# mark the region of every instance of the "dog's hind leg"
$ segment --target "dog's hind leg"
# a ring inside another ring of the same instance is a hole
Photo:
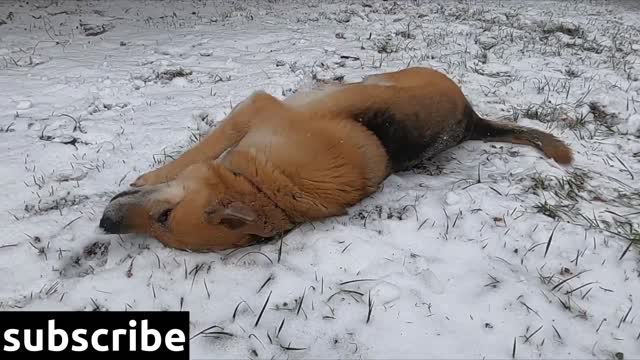
[[[201,141],[186,151],[174,160],[161,167],[139,176],[131,185],[135,187],[158,184],[173,180],[185,169],[191,165],[202,161],[215,160],[228,149],[236,145],[246,134],[250,129],[253,122],[276,112],[286,110],[284,104],[279,100],[263,91],[258,91],[236,106],[226,118]]]

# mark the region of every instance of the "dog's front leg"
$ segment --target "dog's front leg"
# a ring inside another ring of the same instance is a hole
[[[212,131],[198,143],[174,160],[159,168],[144,174],[137,178],[131,185],[135,187],[158,184],[173,180],[185,169],[191,165],[199,162],[216,159],[225,151],[239,142],[251,128],[252,122],[284,106],[279,100],[263,91],[258,91],[236,106],[228,116]]]

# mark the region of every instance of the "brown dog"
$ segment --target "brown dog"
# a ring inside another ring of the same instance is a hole
[[[132,184],[132,188],[113,197],[104,212],[99,227],[111,234],[137,233],[154,237],[167,246],[185,250],[210,251],[246,246],[289,230],[299,223],[345,214],[347,209],[374,192],[390,173],[409,169],[420,159],[433,156],[466,140],[488,140],[533,146],[560,164],[572,163],[571,149],[552,135],[538,130],[488,121],[476,114],[457,85],[442,73],[427,68],[410,68],[399,71],[370,76],[360,82],[295,95],[282,101],[263,92],[257,92],[235,107],[225,120],[199,143],[168,164],[141,176]]]

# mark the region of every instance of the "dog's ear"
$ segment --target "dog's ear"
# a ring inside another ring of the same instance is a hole
[[[249,224],[254,224],[258,217],[252,208],[240,202],[233,202],[225,206],[216,205],[208,208],[205,213],[207,217],[208,222],[217,225],[222,225],[232,230],[237,230]]]

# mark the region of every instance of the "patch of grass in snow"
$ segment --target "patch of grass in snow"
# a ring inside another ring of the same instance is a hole
[[[539,194],[542,192],[553,192],[560,198],[570,201],[576,201],[580,199],[587,199],[582,195],[586,192],[594,193],[586,188],[587,182],[590,178],[590,177],[587,171],[580,169],[573,169],[567,176],[561,177],[550,175],[544,175],[537,173],[530,177],[531,184],[527,190]]]
[[[580,37],[584,35],[584,30],[580,26],[573,23],[562,22],[556,23],[547,24],[542,28],[542,32],[546,34],[561,33],[567,35],[571,37]]]
[[[565,176],[544,175],[537,173],[528,178],[529,185],[525,190],[543,198],[532,206],[536,212],[555,220],[582,226],[589,229],[599,230],[629,241],[629,245],[620,258],[624,257],[632,245],[640,246],[640,228],[637,221],[640,211],[622,214],[609,210],[603,211],[609,218],[605,219],[595,213],[589,215],[584,213],[579,205],[584,202],[590,203],[595,202],[623,206],[633,209],[640,204],[640,191],[630,189],[614,188],[618,195],[608,197],[589,184],[592,177],[587,171],[580,169],[574,169]]]
[[[568,176],[560,177],[549,175],[544,176],[540,174],[536,174],[530,177],[531,184],[527,190],[543,198],[532,207],[538,212],[555,220],[563,219],[566,220],[573,220],[580,214],[577,205],[580,200],[590,201],[598,196],[595,191],[587,188],[586,183],[588,176],[586,172],[578,170],[573,170]]]
[[[15,122],[11,122],[9,125],[5,126],[0,126],[0,133],[8,133],[15,132],[15,128],[13,128],[15,124]]]

